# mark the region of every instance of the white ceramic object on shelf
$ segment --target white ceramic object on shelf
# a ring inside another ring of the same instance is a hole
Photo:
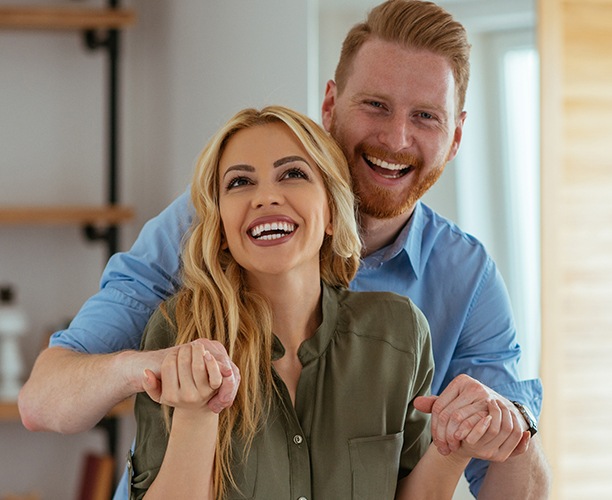
[[[19,343],[20,338],[26,333],[28,325],[27,319],[24,312],[16,305],[12,287],[2,286],[0,290],[0,400],[15,401],[21,388],[24,365]]]

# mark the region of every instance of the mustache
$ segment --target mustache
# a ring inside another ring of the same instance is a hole
[[[379,147],[366,145],[361,145],[359,149],[361,153],[386,161],[390,163],[413,166],[418,169],[422,166],[424,162],[422,157],[408,152],[400,153],[394,153]]]

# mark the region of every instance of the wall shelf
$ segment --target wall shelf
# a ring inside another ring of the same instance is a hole
[[[119,0],[107,0],[107,7],[87,7],[64,4],[55,6],[34,6],[8,5],[0,6],[0,30],[72,30],[81,31],[87,50],[104,50],[108,57],[107,85],[108,107],[108,116],[107,149],[108,153],[106,206],[0,206],[0,225],[40,225],[81,224],[88,240],[105,242],[109,258],[119,250],[119,224],[134,217],[133,209],[119,205],[118,112],[120,29],[133,25],[137,19],[134,10],[119,8]]]
[[[96,206],[0,206],[0,225],[59,225],[76,224],[80,225],[99,224],[109,224],[113,225],[130,220],[134,217],[134,210],[130,207],[114,205]]]
[[[32,29],[55,30],[117,29],[133,25],[136,18],[134,11],[129,9],[95,8],[89,8],[70,6],[56,6],[52,7],[44,6],[32,6],[28,7],[18,6],[0,6],[0,29]]]
[[[21,421],[19,412],[17,402],[7,401],[0,401],[0,422],[9,423],[13,422],[20,423]],[[129,398],[114,406],[107,414],[104,418],[115,418],[133,414],[134,398]]]

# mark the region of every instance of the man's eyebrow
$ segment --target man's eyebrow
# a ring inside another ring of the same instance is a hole
[[[307,161],[303,157],[296,155],[291,155],[293,156],[289,156],[281,158],[277,160],[273,163],[274,168],[280,167],[281,166],[285,164],[297,161],[303,162],[309,165]]]

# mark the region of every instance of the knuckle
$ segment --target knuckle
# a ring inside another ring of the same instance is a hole
[[[449,423],[457,426],[461,425],[464,421],[464,419],[462,415],[458,412],[454,412],[450,415],[449,419]]]
[[[446,410],[443,410],[439,412],[438,416],[439,422],[445,425],[449,422],[451,418],[451,414]]]

